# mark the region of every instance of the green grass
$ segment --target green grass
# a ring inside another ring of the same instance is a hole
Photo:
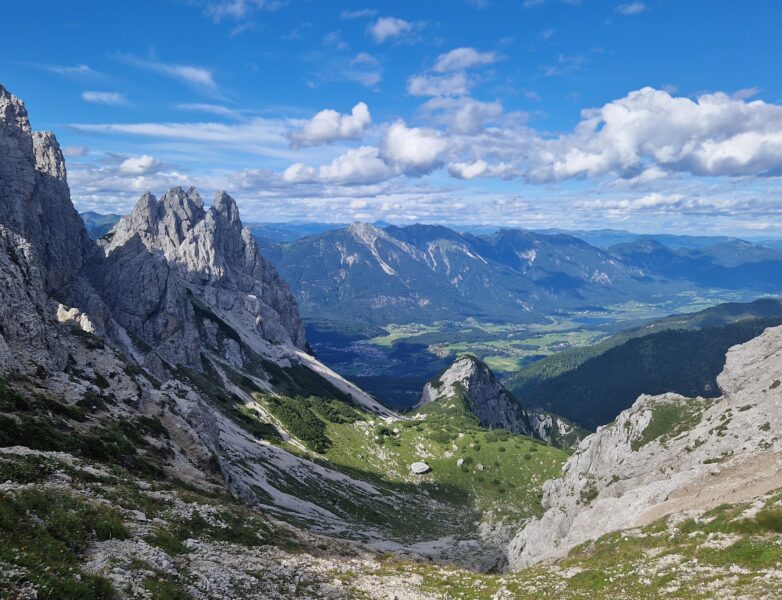
[[[651,420],[642,433],[640,437],[631,441],[631,450],[636,451],[654,440],[658,440],[662,443],[690,430],[700,422],[702,415],[708,404],[708,400],[696,399],[689,399],[679,402],[670,402],[654,405]]]
[[[333,443],[324,456],[333,464],[344,468],[368,470],[387,481],[405,482],[413,481],[430,494],[457,508],[463,502],[491,515],[494,519],[519,518],[541,514],[540,499],[543,481],[558,475],[567,455],[563,450],[542,444],[536,440],[502,430],[488,430],[480,427],[462,401],[455,401],[451,407],[444,407],[440,402],[431,404],[421,411],[427,419],[377,425],[374,429],[365,424],[329,424],[329,436]],[[425,460],[432,470],[424,476],[411,475],[409,464],[420,460]],[[459,458],[465,461],[461,467],[456,465]]]
[[[113,509],[63,493],[38,489],[27,489],[14,494],[0,493],[0,553],[0,562],[24,570],[26,578],[39,589],[39,597],[66,599],[110,599],[116,597],[113,589],[106,579],[80,572],[78,567],[84,552],[92,540],[125,539],[128,535],[121,518]],[[0,585],[4,581],[0,569]]]

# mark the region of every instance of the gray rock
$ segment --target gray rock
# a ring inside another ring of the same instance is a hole
[[[768,328],[761,336],[729,350],[724,368],[717,381],[724,395],[718,399],[687,398],[674,394],[640,397],[611,424],[599,428],[596,433],[584,439],[563,467],[563,478],[544,483],[544,515],[521,530],[509,545],[508,554],[510,567],[516,569],[544,560],[565,556],[572,547],[612,531],[646,525],[667,514],[685,511],[702,511],[724,503],[743,502],[782,486],[782,441],[777,434],[782,426],[782,327]],[[643,434],[661,406],[681,414],[667,432],[653,438]]]
[[[218,322],[228,322],[231,328],[274,344],[306,349],[306,342],[296,303],[287,285],[261,255],[249,230],[242,227],[235,201],[223,192],[216,194],[212,208],[206,209],[196,189],[173,188],[159,200],[149,193],[143,194],[130,214],[122,218],[101,243],[105,259],[94,271],[94,284],[100,289],[117,322],[140,339],[169,363],[186,365],[201,370],[201,346],[210,347],[236,367],[244,363],[236,340],[227,340]],[[204,317],[199,323],[196,313]]]
[[[420,475],[429,472],[431,469],[429,465],[426,462],[421,461],[410,464],[410,469],[412,473]]]

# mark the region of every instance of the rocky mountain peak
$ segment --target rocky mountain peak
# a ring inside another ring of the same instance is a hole
[[[64,159],[54,134],[47,132],[32,132],[25,104],[0,85],[0,209],[0,223],[29,242],[36,253],[47,291],[61,291],[81,268],[86,247],[90,243],[82,222],[71,202]]]
[[[353,222],[348,229],[351,235],[363,243],[371,243],[378,238],[384,237],[384,233],[383,230],[367,222]]]
[[[227,223],[234,224],[238,224],[241,228],[241,222],[239,216],[239,211],[236,203],[234,199],[224,191],[221,191],[216,193],[212,206],[216,213],[222,217]]]
[[[585,434],[583,430],[556,415],[536,410],[526,409],[502,384],[488,365],[473,355],[466,354],[458,357],[450,367],[438,377],[425,385],[421,398],[414,408],[421,409],[433,402],[447,403],[462,400],[469,411],[477,417],[480,424],[485,427],[503,429],[537,438],[561,447],[575,447]]]
[[[451,366],[436,379],[426,384],[421,399],[415,408],[420,408],[432,402],[459,398],[463,399],[467,407],[478,419],[481,425],[485,427],[506,429],[512,431],[531,435],[533,431],[528,415],[519,402],[503,387],[489,367],[483,362],[471,355],[464,355],[457,358]]]
[[[102,268],[99,287],[109,295],[109,302],[120,323],[160,352],[172,364],[186,364],[200,369],[200,333],[193,321],[193,301],[200,303],[258,343],[281,344],[300,349],[307,348],[304,332],[297,305],[288,287],[271,264],[262,257],[250,232],[243,228],[235,201],[225,192],[216,193],[213,204],[207,211],[197,190],[174,187],[158,200],[150,192],[142,195],[131,213],[120,220],[109,235],[101,241],[106,260]]]

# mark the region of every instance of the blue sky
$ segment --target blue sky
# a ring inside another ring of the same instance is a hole
[[[321,220],[332,221],[373,220],[579,228],[611,227],[645,231],[714,232],[749,236],[782,235],[779,177],[782,172],[782,92],[777,63],[782,51],[782,4],[770,1],[684,0],[607,1],[573,0],[463,0],[380,3],[291,0],[159,0],[155,2],[62,2],[14,3],[5,8],[0,48],[0,83],[27,102],[34,128],[54,130],[66,152],[70,184],[77,209],[125,213],[145,190],[161,193],[173,185],[196,185],[207,199],[218,189],[226,189],[237,199],[245,221]]]

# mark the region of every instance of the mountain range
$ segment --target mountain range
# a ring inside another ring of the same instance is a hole
[[[782,289],[782,252],[739,240],[726,240],[696,249],[672,249],[648,237],[602,249],[567,234],[547,234],[511,229],[481,236],[457,232],[442,226],[419,225],[379,228],[362,222],[285,244],[263,243],[265,253],[292,287],[305,318],[380,324],[473,319],[519,323],[539,321],[547,314],[589,309],[629,301],[652,301],[688,290],[722,289],[772,293]]]
[[[777,309],[769,304],[724,307],[689,317],[673,317],[667,330],[630,334],[625,343],[668,332],[709,332],[696,341],[724,357],[715,397],[641,396],[611,424],[580,440],[582,430],[515,397],[482,361],[463,355],[423,389],[419,408],[407,417],[392,411],[317,360],[311,351],[295,294],[242,222],[234,199],[220,191],[207,209],[197,190],[175,187],[159,197],[147,192],[106,234],[92,240],[70,199],[65,160],[53,133],[32,131],[24,103],[0,86],[0,487],[0,591],[12,598],[411,598],[584,598],[620,590],[625,597],[721,595],[772,598],[779,590],[782,473],[778,432],[782,422],[782,326],[758,327],[750,339],[723,352],[707,325],[755,325]],[[592,269],[629,285],[632,273],[612,255],[574,238],[502,231],[484,238],[419,227],[381,230],[356,224],[344,261],[398,281],[402,266],[441,278],[452,274],[478,288],[477,265],[492,262],[511,279],[521,272],[513,260],[527,261],[527,292],[569,303],[573,287],[598,297],[615,293]],[[555,266],[576,286],[545,281]],[[681,358],[688,347],[651,348]],[[533,254],[511,256],[531,243]]]
[[[441,226],[355,223],[351,225],[285,223],[281,224],[251,224],[249,228],[268,257],[292,287],[306,319],[349,321],[378,325],[472,318],[518,322],[538,321],[542,315],[634,300],[649,300],[691,289],[723,289],[773,293],[782,289],[782,250],[724,236],[640,235],[618,230],[585,231],[500,229],[490,234],[477,235]],[[119,217],[113,215],[83,214],[92,238],[103,236]]]

